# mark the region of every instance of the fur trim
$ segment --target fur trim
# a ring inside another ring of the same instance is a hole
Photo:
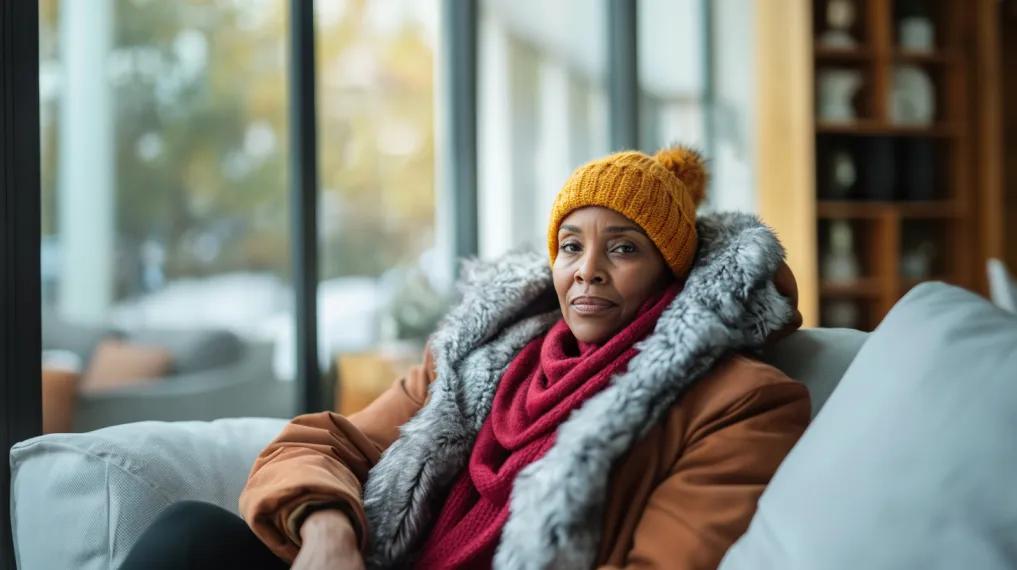
[[[555,444],[544,457],[525,468],[516,479],[510,501],[510,512],[493,565],[500,570],[592,567],[601,532],[599,527],[612,465],[676,403],[681,394],[728,352],[756,348],[793,318],[794,309],[770,282],[785,254],[774,233],[751,215],[732,213],[699,216],[700,250],[683,289],[661,316],[652,334],[637,345],[640,350],[624,372],[614,377],[608,387],[585,403],[559,428]],[[448,314],[432,340],[437,372],[427,405],[401,428],[401,434],[372,469],[365,488],[365,503],[372,540],[368,564],[375,568],[409,567],[448,489],[466,463],[476,435],[489,412],[497,384],[513,357],[531,340],[544,332],[562,316],[557,309],[520,320],[553,286],[546,259],[536,254],[515,252],[492,262],[471,262],[464,272],[461,303]]]

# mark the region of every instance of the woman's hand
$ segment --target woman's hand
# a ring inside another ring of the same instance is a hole
[[[307,518],[299,529],[302,546],[292,566],[293,570],[364,570],[364,564],[359,549],[356,533],[350,520],[342,511],[335,509],[327,509],[314,512]]]

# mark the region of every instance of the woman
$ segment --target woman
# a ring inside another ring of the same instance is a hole
[[[424,361],[363,411],[347,418],[328,411],[295,418],[257,459],[240,500],[241,513],[264,547],[253,548],[251,533],[233,516],[196,503],[179,507],[170,517],[190,522],[164,525],[175,530],[211,518],[219,541],[227,525],[240,548],[269,552],[299,568],[417,568],[715,568],[730,545],[747,527],[761,491],[807,425],[810,413],[807,389],[747,354],[800,325],[794,282],[776,237],[752,216],[732,214],[695,217],[706,183],[701,157],[685,148],[670,148],[653,156],[623,151],[576,169],[556,198],[548,229],[549,258],[516,252],[490,263],[473,262],[464,273],[461,303],[449,313],[425,350]]]

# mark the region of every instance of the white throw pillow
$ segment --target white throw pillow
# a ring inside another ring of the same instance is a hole
[[[119,567],[135,541],[165,507],[184,498],[209,502],[236,512],[238,497],[255,457],[283,428],[285,420],[244,418],[201,422],[142,422],[115,426],[81,434],[50,434],[18,443],[11,449],[11,506],[17,568],[27,569],[106,569]]]
[[[1017,318],[969,292],[937,282],[918,286],[897,304],[861,349],[823,409],[779,469],[763,496],[749,530],[730,550],[720,566],[721,570],[793,570],[968,569],[989,570],[1017,568],[1017,395]]]

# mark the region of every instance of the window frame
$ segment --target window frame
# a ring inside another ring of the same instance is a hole
[[[317,211],[318,181],[317,162],[318,152],[316,90],[314,2],[309,0],[290,0],[289,37],[289,108],[291,245],[294,298],[296,376],[298,413],[308,413],[322,410],[324,399],[317,350],[317,318],[318,252]]]

